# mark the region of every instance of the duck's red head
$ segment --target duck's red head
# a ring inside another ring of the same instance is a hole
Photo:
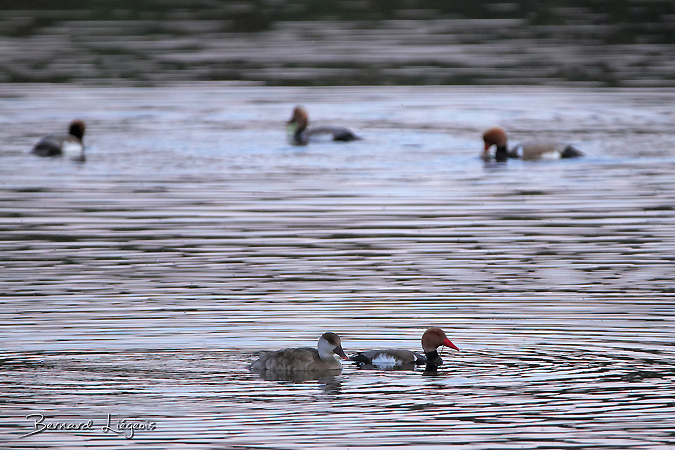
[[[307,127],[308,123],[308,114],[306,110],[301,106],[296,106],[293,111],[293,114],[291,118],[287,123],[287,125],[294,125],[298,128],[295,129],[302,131]]]
[[[443,330],[436,327],[432,327],[425,331],[422,337],[422,346],[425,353],[435,351],[438,347],[442,345],[459,351],[459,348],[454,345],[447,337]]]
[[[83,121],[79,120],[74,120],[70,123],[69,128],[69,134],[73,136],[78,138],[81,141],[84,135],[85,131],[85,124]]]
[[[500,127],[494,127],[489,129],[483,133],[483,138],[485,146],[484,152],[487,153],[492,145],[496,145],[498,147],[506,147],[507,143],[507,135],[504,129]]]

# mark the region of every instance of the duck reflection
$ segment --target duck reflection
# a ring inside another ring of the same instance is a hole
[[[442,373],[439,372],[439,367],[434,365],[426,365],[424,370],[422,374],[424,376],[432,376],[430,377],[442,376]]]
[[[334,379],[342,373],[341,369],[322,371],[288,371],[266,370],[258,370],[252,369],[253,372],[257,374],[263,379],[267,381],[288,381],[298,383],[314,380],[323,381],[323,380]]]
[[[299,371],[261,370],[250,369],[255,373],[259,375],[261,379],[268,381],[286,381],[296,383],[301,383],[316,380],[321,390],[328,394],[338,394],[341,390],[341,381],[338,377],[343,373],[341,369],[328,370],[324,371]]]

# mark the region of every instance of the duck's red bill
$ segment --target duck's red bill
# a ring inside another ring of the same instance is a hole
[[[453,344],[447,337],[443,342],[443,345],[454,349],[458,351],[460,351],[458,347]]]

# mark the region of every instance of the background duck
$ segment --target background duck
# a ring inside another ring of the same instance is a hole
[[[67,155],[75,157],[79,159],[84,159],[84,152],[83,137],[85,133],[85,123],[80,120],[73,120],[69,126],[69,130],[67,135],[52,135],[44,136],[32,149],[32,153],[39,156],[49,157],[56,156]]]
[[[493,159],[498,162],[503,162],[510,158],[519,158],[525,160],[571,158],[583,156],[583,153],[570,145],[552,142],[543,142],[523,143],[518,145],[510,150],[507,149],[507,135],[505,130],[500,127],[493,127],[484,132],[483,137],[485,147],[481,158],[487,161]],[[497,148],[493,157],[489,151],[493,145]]]
[[[317,344],[317,348],[306,347],[296,348],[290,348],[274,351],[269,351],[263,352],[259,355],[259,359],[253,362],[250,367],[253,371],[259,372],[268,371],[286,372],[307,371],[319,372],[342,369],[342,365],[335,355],[348,359],[341,346],[341,339],[336,333],[326,332],[320,338]]]
[[[382,369],[403,369],[412,368],[416,365],[427,364],[427,369],[436,368],[442,364],[442,360],[439,355],[437,349],[440,346],[445,346],[460,351],[447,337],[445,333],[441,328],[433,327],[426,330],[422,337],[421,342],[424,353],[424,356],[414,351],[399,349],[391,349],[371,350],[357,353],[350,358],[354,362],[361,366],[370,366]]]
[[[317,137],[323,135],[329,136],[334,141],[348,141],[359,140],[360,138],[347,128],[332,126],[325,126],[308,128],[308,112],[301,106],[296,106],[293,111],[293,114],[287,123],[287,128],[289,140],[292,145],[307,145],[310,141],[312,137]]]

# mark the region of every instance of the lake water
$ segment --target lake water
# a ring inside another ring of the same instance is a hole
[[[0,447],[9,449],[138,448],[158,449],[303,448],[464,448],[468,449],[609,448],[665,449],[675,447],[675,152],[673,90],[611,90],[486,87],[277,88],[211,84],[179,84],[152,88],[111,88],[70,85],[0,85],[0,393]],[[370,372],[346,364],[340,376],[300,382],[264,380],[246,368],[260,350],[313,345],[324,330],[340,333],[346,353],[377,347],[420,349],[419,336],[431,325],[442,327],[462,352],[444,352],[445,364],[437,376],[424,376],[422,371]],[[546,138],[569,141],[587,154],[583,159],[484,165],[480,132],[498,123],[509,130],[512,141]],[[346,125],[365,138],[352,144],[320,143],[298,148],[286,144],[284,125],[296,103],[307,106],[311,122]],[[76,116],[87,122],[87,162],[36,158],[28,153],[41,134],[63,131]],[[35,429],[32,412],[46,415],[45,422],[93,423],[91,430],[49,431],[21,438]],[[109,413],[112,424],[130,418],[152,429],[137,430],[131,440],[103,430]]]

